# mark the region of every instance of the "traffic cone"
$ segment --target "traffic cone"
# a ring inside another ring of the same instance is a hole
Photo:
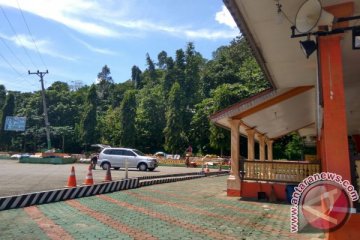
[[[205,171],[206,173],[210,172],[208,165],[207,163],[206,165]]]
[[[77,185],[76,181],[75,170],[74,166],[72,166],[71,171],[71,173],[69,177],[68,178],[68,182],[66,187],[76,187]]]
[[[92,173],[92,164],[89,165],[89,166],[87,175],[85,180],[83,184],[86,185],[93,185],[94,183]]]
[[[112,181],[112,178],[111,174],[110,167],[108,167],[106,173],[105,179],[104,180],[105,182]]]

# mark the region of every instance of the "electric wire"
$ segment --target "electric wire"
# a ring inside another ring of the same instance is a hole
[[[4,61],[19,77],[17,77],[18,80],[20,76],[21,83],[15,83],[13,82],[11,83],[19,86],[21,86],[21,84],[26,83],[32,86],[37,88],[38,87],[27,79],[25,74],[21,74],[5,57],[5,56],[0,53],[2,55],[0,56]],[[5,46],[13,56],[22,66],[25,70],[25,72],[27,68],[24,63],[15,53],[12,49],[6,42],[4,38],[5,37],[0,36],[0,40]],[[24,80],[25,78],[25,82]],[[2,10],[3,12],[3,9]]]
[[[30,82],[26,81],[25,82],[23,78],[17,78],[14,80],[21,80],[21,82],[11,82],[11,85],[16,86],[20,89],[22,89],[21,91],[25,90],[24,89],[28,90],[28,88],[30,88],[34,89],[34,91],[38,89],[39,87],[36,85]],[[26,85],[26,86],[24,85],[25,83]]]
[[[30,56],[28,52],[22,43],[21,39],[18,38],[18,35],[15,29],[11,23],[4,10],[2,6],[0,4],[0,8],[10,27],[15,35],[16,38],[22,47],[30,61],[36,69],[37,68],[38,68]]]
[[[3,37],[0,36],[0,39],[1,41],[6,47],[9,51],[17,60],[26,70],[27,68],[23,62],[22,62],[20,58],[18,58],[16,54],[14,52],[6,42],[3,38]]]
[[[4,61],[6,63],[11,67],[9,68],[13,68],[11,69],[18,74],[18,75],[22,77],[23,75],[18,72],[20,71],[17,71],[13,65],[0,53],[0,56]]]
[[[35,47],[40,59],[43,64],[45,68],[46,69],[47,69],[47,65],[45,63],[41,54],[33,37],[33,35],[31,31],[30,30],[29,25],[28,25],[24,15],[21,7],[18,0],[16,0],[17,2],[18,7],[22,16],[24,22],[26,26],[32,41]]]
[[[0,56],[9,67],[16,73],[19,77],[24,78],[24,77],[25,75],[20,73],[5,57],[5,56],[1,54],[1,53],[0,51]],[[23,82],[25,82],[31,85],[36,87],[36,86],[28,81],[24,81],[24,79],[23,80],[22,78]]]

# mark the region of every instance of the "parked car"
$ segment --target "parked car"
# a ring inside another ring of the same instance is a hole
[[[166,158],[167,156],[168,155],[164,152],[157,152],[153,155],[156,157]]]
[[[30,154],[28,153],[21,153],[17,154],[11,155],[11,158],[16,158],[20,159],[21,158],[25,158],[30,157]]]
[[[92,144],[91,146],[94,150],[94,151],[90,156],[90,161],[93,165],[93,170],[95,170],[95,166],[97,165],[98,157],[99,159],[99,154],[103,149],[107,148],[111,148],[111,146],[110,145],[98,144]]]
[[[153,157],[149,157],[144,154],[138,150],[134,149],[124,148],[105,148],[100,152],[98,159],[97,164],[105,170],[108,168],[113,168],[116,170],[121,168],[125,168],[126,161],[129,168],[136,168],[142,171],[153,171],[158,165],[157,159]]]

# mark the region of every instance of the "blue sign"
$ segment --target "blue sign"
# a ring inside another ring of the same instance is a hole
[[[7,131],[25,131],[26,119],[26,117],[19,117],[7,116],[5,121],[5,125],[4,130]]]

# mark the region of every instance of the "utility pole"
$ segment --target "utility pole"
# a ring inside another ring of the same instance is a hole
[[[28,70],[28,74],[35,74],[39,76],[40,78],[41,85],[42,91],[41,90],[42,95],[43,107],[45,123],[45,127],[47,140],[47,146],[49,151],[51,148],[50,130],[50,125],[48,120],[48,116],[46,102],[45,95],[45,91],[43,78],[45,74],[48,74],[48,70],[45,71],[47,72],[40,72],[38,69],[37,72],[30,72],[30,70]]]

